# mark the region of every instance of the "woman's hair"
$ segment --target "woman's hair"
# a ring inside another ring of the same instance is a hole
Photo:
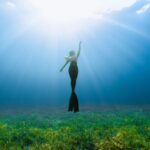
[[[75,51],[71,50],[69,53],[70,56],[74,56],[75,55]]]

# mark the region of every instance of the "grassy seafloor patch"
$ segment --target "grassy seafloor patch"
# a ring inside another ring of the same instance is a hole
[[[135,150],[150,150],[150,111],[135,111],[130,111],[104,112],[92,112],[70,113],[41,113],[23,114],[9,115],[0,117],[0,150],[124,150],[128,149]]]

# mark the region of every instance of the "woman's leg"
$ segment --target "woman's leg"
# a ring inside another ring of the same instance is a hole
[[[78,70],[77,66],[73,67],[70,67],[69,69],[69,73],[71,81],[71,85],[72,91],[70,98],[70,100],[69,104],[68,111],[72,111],[74,108],[74,112],[78,112],[79,111],[78,100],[76,93],[75,95],[75,90],[76,82],[78,74]]]
[[[71,82],[72,92],[74,92],[76,84],[76,78],[72,78],[74,79],[71,79]]]
[[[73,68],[69,69],[69,73],[71,81],[71,84],[72,92],[74,92],[76,84],[76,82],[78,74],[78,68],[76,67],[77,68]]]

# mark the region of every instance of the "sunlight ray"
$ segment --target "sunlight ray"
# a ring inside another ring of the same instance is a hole
[[[10,46],[14,44],[13,43],[19,39],[22,35],[28,31],[28,29],[29,29],[35,24],[36,20],[35,18],[34,21],[31,17],[30,20],[26,21],[28,20],[25,21],[25,20],[22,22],[20,23],[23,25],[19,25],[19,27],[18,28],[13,30],[11,34],[11,36],[9,35],[7,35],[11,37],[10,38],[9,42],[8,40],[7,43],[4,44],[3,48],[0,52],[0,57],[4,56],[2,55],[6,53],[7,53],[8,50],[11,50]]]
[[[150,40],[150,38],[149,34],[145,34],[147,33],[141,31],[138,29],[131,27],[133,26],[127,25],[125,24],[113,19],[106,17],[108,18],[103,18],[104,20],[111,24],[118,26],[127,30],[135,33],[138,34],[138,35],[143,37],[149,40]]]
[[[91,80],[92,86],[93,84],[94,89],[97,94],[97,99],[98,97],[97,101],[98,99],[100,103],[106,102],[104,100],[104,99],[102,91],[103,91],[102,88],[103,87],[99,84],[102,84],[97,82],[98,79],[96,73],[93,68],[91,64],[90,66],[90,62],[87,60],[91,58],[88,58],[88,55],[87,57],[85,52],[84,55],[82,57],[83,60],[82,60],[85,66],[85,71],[87,68],[88,75]]]

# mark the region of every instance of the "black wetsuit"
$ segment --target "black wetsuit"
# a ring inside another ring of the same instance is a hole
[[[76,84],[76,80],[78,75],[78,69],[77,62],[76,61],[72,61],[70,64],[69,71],[69,73],[71,81],[72,92],[74,92]]]
[[[69,71],[70,78],[71,80],[71,84],[72,92],[70,97],[69,108],[68,106],[68,111],[70,111],[74,110],[74,112],[78,112],[79,111],[78,100],[77,96],[75,92],[76,81],[77,79],[78,73],[78,69],[77,62],[76,61],[72,61],[70,64]]]

